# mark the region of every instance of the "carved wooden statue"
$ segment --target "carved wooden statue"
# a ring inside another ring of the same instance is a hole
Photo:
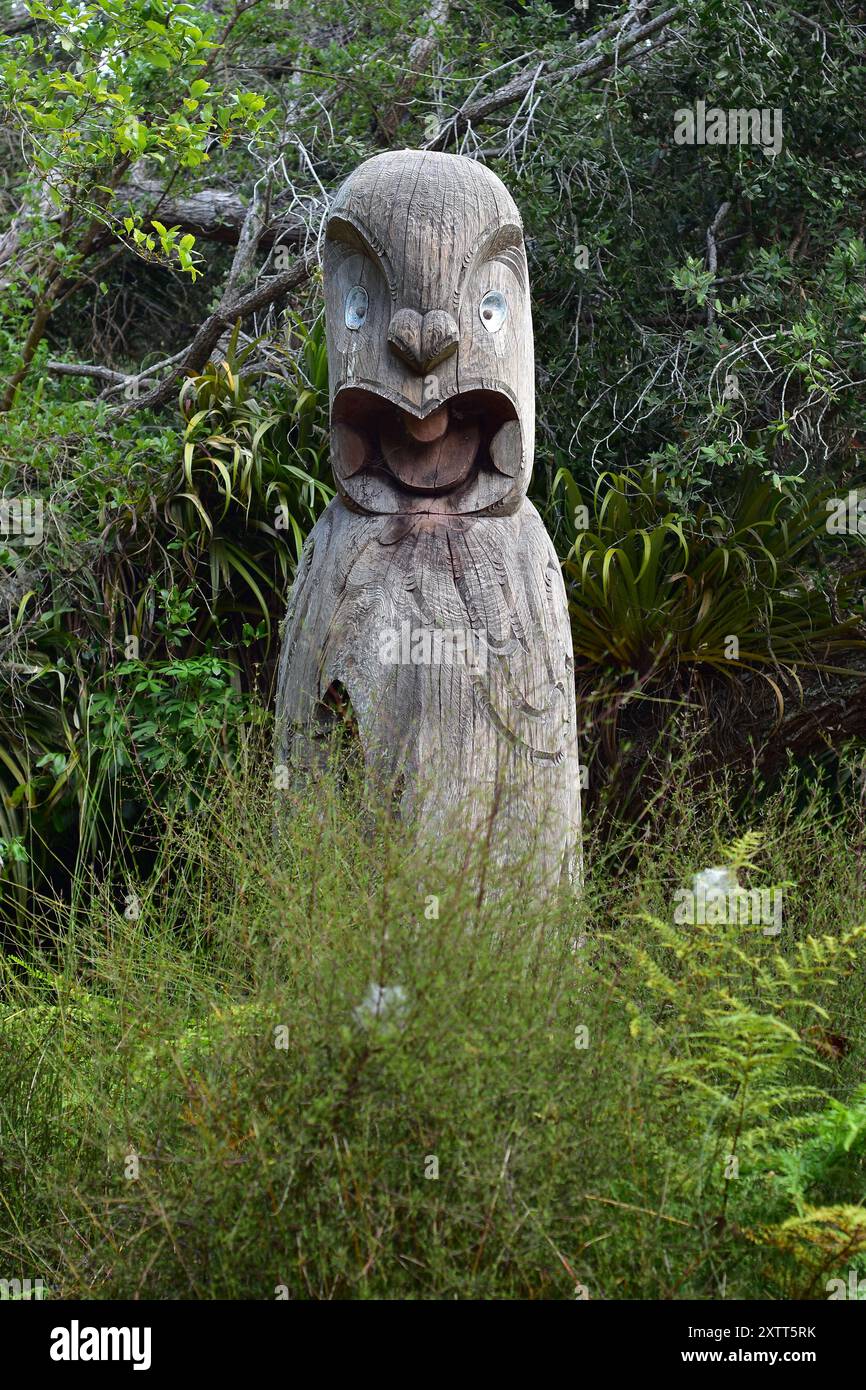
[[[536,510],[526,497],[534,453],[534,355],[528,277],[520,216],[509,193],[493,172],[466,157],[407,150],[372,157],[349,177],[336,195],[327,223],[324,259],[333,470],[338,492],[308,538],[290,600],[280,664],[277,710],[277,763],[310,769],[333,722],[333,694],[342,689],[352,703],[370,777],[426,835],[457,828],[484,837],[498,860],[532,852],[533,880],[543,891],[573,876],[579,852],[580,802],[572,648],[566,597],[557,556]]]

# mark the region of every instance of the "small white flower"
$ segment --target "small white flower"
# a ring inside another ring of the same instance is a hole
[[[358,1024],[367,1028],[380,1024],[403,1026],[408,1005],[406,991],[400,986],[383,986],[373,981],[369,986],[366,994],[360,1005],[354,1011],[354,1016]]]
[[[696,895],[702,893],[706,894],[720,890],[726,893],[736,891],[738,884],[735,870],[729,867],[714,866],[702,871],[693,876],[693,890]]]

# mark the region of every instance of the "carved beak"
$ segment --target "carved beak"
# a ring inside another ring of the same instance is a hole
[[[455,320],[445,310],[434,310],[422,315],[410,308],[402,308],[395,312],[390,322],[388,333],[388,341],[392,352],[411,368],[416,374],[423,375],[452,355],[456,349],[458,341],[458,329]]]

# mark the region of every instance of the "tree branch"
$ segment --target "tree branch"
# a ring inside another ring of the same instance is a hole
[[[208,188],[185,194],[174,194],[157,180],[137,176],[121,192],[137,210],[146,209],[148,213],[156,216],[167,226],[178,226],[202,239],[237,244],[249,208],[236,191]],[[278,213],[263,226],[258,243],[265,246],[277,241],[296,246],[303,241],[306,229],[303,220],[297,217],[280,217]]]
[[[55,374],[94,378],[120,385],[124,385],[131,379],[129,375],[97,364],[89,364],[69,363],[51,359],[45,363],[46,369]]]
[[[255,186],[238,235],[237,246],[222,294],[220,308],[229,303],[237,296],[239,287],[247,277],[255,258],[256,252],[264,230],[263,210],[265,205],[262,181],[258,181]]]
[[[724,201],[719,207],[711,224],[707,228],[706,234],[707,254],[707,267],[713,278],[713,284],[710,285],[707,300],[707,325],[712,326],[715,316],[713,289],[717,270],[718,258],[716,237],[723,221],[730,209],[731,205],[729,201]]]
[[[261,283],[231,303],[224,303],[201,324],[189,345],[174,357],[129,380],[127,389],[164,368],[170,368],[164,380],[150,393],[115,409],[114,414],[123,417],[139,409],[156,407],[164,403],[174,395],[177,380],[183,375],[198,371],[205,365],[224,331],[240,320],[268,306],[306,281],[317,263],[317,253],[314,249],[285,272]]]
[[[681,6],[670,7],[654,18],[625,32],[627,26],[633,23],[639,10],[632,5],[626,14],[579,44],[576,53],[596,48],[611,37],[620,36],[612,53],[598,53],[582,62],[566,66],[564,55],[536,63],[524,70],[494,92],[463,105],[424,147],[433,150],[444,150],[471,126],[475,126],[500,110],[524,98],[532,88],[582,80],[593,77],[616,65],[639,44],[660,31],[683,12]]]
[[[390,107],[379,123],[384,136],[390,143],[407,109],[408,103],[438,45],[438,29],[447,22],[451,0],[432,0],[423,19],[426,31],[410,45],[406,68]]]

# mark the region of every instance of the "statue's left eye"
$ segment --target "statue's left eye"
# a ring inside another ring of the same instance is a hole
[[[503,324],[507,316],[507,302],[504,294],[497,290],[491,290],[483,297],[479,306],[479,316],[484,327],[491,333],[495,333]]]
[[[345,322],[347,327],[352,330],[358,330],[365,321],[368,309],[368,295],[363,286],[358,285],[349,290],[345,302]]]

